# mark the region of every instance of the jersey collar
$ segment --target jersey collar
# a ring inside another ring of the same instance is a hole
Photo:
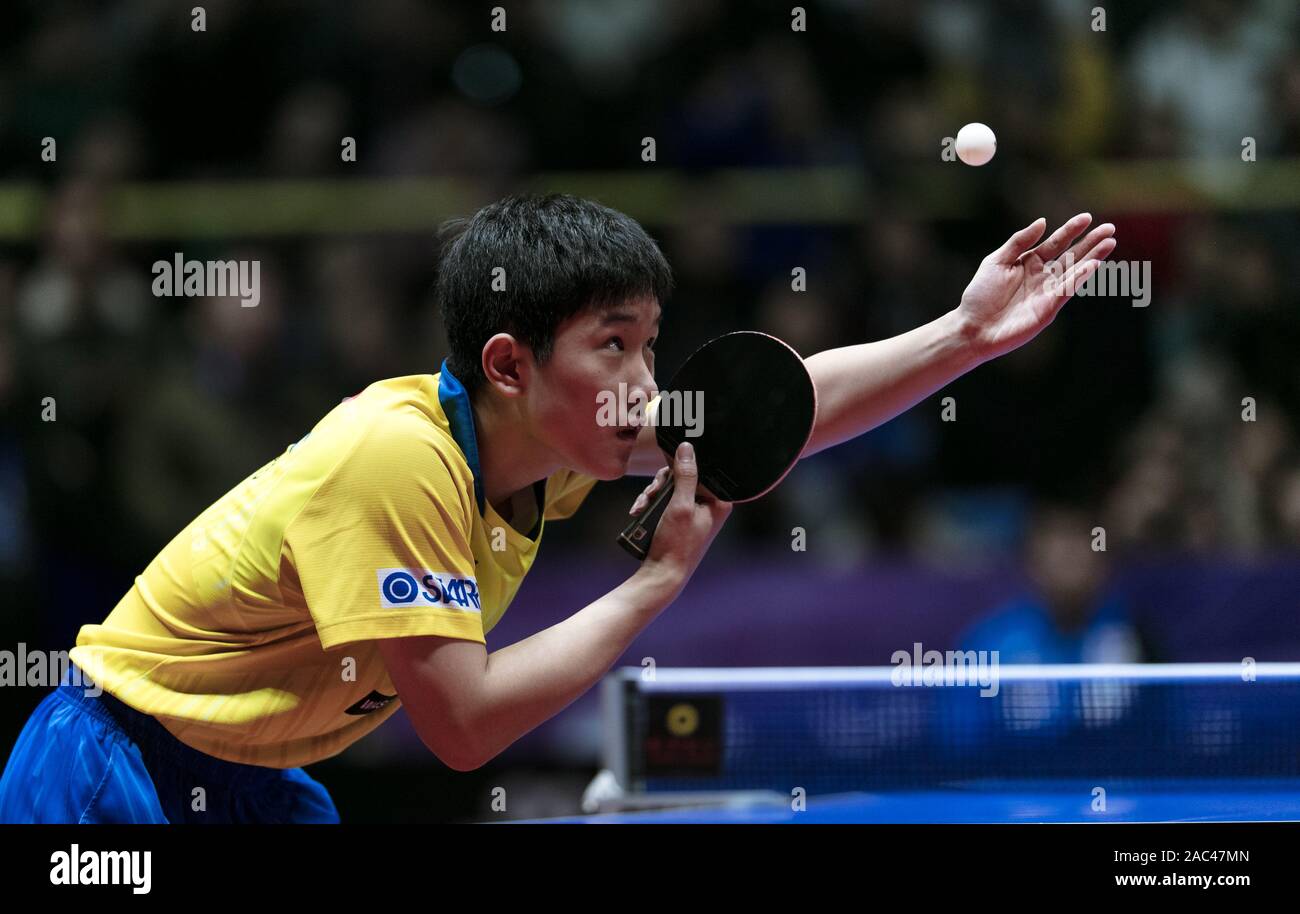
[[[475,495],[480,517],[486,514],[486,505],[472,405],[467,390],[451,371],[445,358],[441,364],[438,393],[439,402],[447,419],[452,436],[464,455],[473,475]],[[527,538],[535,539],[540,530],[544,512],[546,479],[534,483],[534,494],[537,506],[537,519]]]

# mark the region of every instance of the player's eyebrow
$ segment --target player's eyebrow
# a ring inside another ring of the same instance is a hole
[[[637,315],[631,312],[624,310],[613,310],[605,314],[602,318],[600,326],[603,328],[617,324],[627,324],[636,323],[638,319]],[[655,316],[653,323],[657,325],[661,322],[663,314],[661,309]]]

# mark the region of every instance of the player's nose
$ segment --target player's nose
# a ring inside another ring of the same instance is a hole
[[[640,403],[643,407],[648,405],[658,392],[653,376],[645,367],[634,380],[628,381],[628,392],[630,404]],[[637,424],[639,425],[648,424],[647,420],[643,417]]]

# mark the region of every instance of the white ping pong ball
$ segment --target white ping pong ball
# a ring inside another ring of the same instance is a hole
[[[961,161],[972,166],[982,166],[992,159],[996,151],[996,138],[993,132],[987,125],[977,122],[968,124],[961,128],[956,137],[955,150]]]

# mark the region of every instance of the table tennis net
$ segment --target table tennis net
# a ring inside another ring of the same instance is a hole
[[[1074,780],[1100,784],[1152,778],[1300,778],[1300,664],[1001,667],[994,689],[989,685],[899,685],[896,668],[859,668],[658,670],[650,680],[640,668],[615,671],[605,681],[606,764],[624,788],[633,792],[804,790],[809,794],[977,785],[986,780]]]

